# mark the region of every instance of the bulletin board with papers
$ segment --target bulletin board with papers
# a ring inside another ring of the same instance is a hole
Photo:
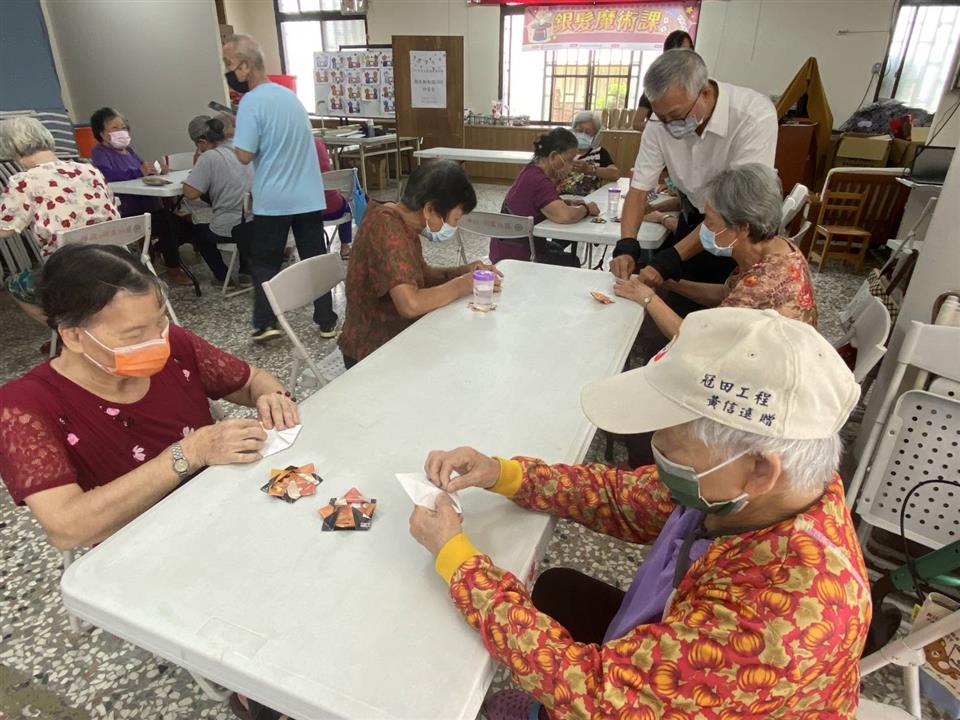
[[[347,49],[335,52],[314,52],[315,111],[317,115],[366,118],[394,118],[396,110],[393,53],[392,47],[381,48]]]

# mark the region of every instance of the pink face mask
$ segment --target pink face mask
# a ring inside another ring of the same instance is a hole
[[[109,132],[109,144],[114,148],[120,150],[126,149],[130,145],[131,141],[130,135],[127,130],[118,130]]]

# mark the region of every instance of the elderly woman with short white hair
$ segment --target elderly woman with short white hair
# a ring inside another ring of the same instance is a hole
[[[100,171],[91,165],[59,159],[55,153],[55,142],[51,132],[33,117],[21,116],[3,121],[0,125],[0,159],[15,159],[23,170],[11,176],[0,200],[0,238],[12,237],[30,227],[39,243],[41,256],[47,259],[57,248],[58,233],[71,229],[120,218],[113,194]],[[7,287],[20,309],[38,322],[45,324],[45,319],[34,290],[34,271],[26,270],[9,277]]]
[[[588,385],[580,395],[583,412],[596,426],[615,433],[653,432],[655,465],[630,470],[598,464],[551,464],[529,457],[495,458],[468,447],[430,453],[425,469],[429,479],[449,493],[476,486],[509,498],[518,506],[573,521],[594,532],[648,548],[627,591],[569,568],[549,568],[532,584],[516,552],[507,558],[517,576],[472,544],[463,530],[463,518],[445,492],[438,496],[435,511],[417,506],[410,521],[411,533],[435,558],[434,566],[453,604],[493,658],[505,665],[521,690],[507,690],[489,699],[484,710],[488,720],[571,718],[854,718],[859,698],[859,662],[872,612],[869,582],[838,471],[841,448],[839,433],[859,397],[859,386],[835,350],[814,328],[769,310],[718,307],[689,314],[676,340],[646,366]],[[617,562],[631,560],[609,544]],[[495,527],[486,516],[481,520],[488,535]]]
[[[782,203],[782,189],[776,171],[762,164],[752,163],[733,167],[718,174],[707,187],[703,222],[699,229],[701,244],[706,251],[716,256],[733,258],[738,265],[724,283],[706,283],[687,280],[668,281],[664,287],[707,307],[721,306],[772,309],[788,317],[816,326],[817,310],[809,268],[806,259],[798,248],[779,234]],[[682,319],[655,291],[634,276],[629,280],[616,280],[614,290],[617,295],[634,300],[643,305],[662,333],[669,339],[677,335]]]
[[[579,153],[573,163],[573,171],[569,174],[560,187],[562,193],[586,195],[605,183],[618,181],[620,172],[608,151],[599,143],[603,129],[601,112],[587,110],[576,113],[571,123],[571,129],[577,139]]]

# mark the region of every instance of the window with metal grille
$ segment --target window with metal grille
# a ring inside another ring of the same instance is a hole
[[[501,62],[500,93],[511,115],[526,115],[537,122],[568,122],[576,112],[584,109],[599,110],[606,108],[633,108],[642,93],[642,77],[649,65],[661,54],[662,50],[638,51],[614,49],[606,50],[579,50],[523,51],[523,7],[503,7],[501,22]],[[487,108],[472,108],[483,113]]]
[[[310,113],[316,109],[313,74],[314,64],[313,56],[314,52],[339,50],[341,46],[367,45],[366,15],[342,15],[341,10],[341,0],[274,0],[277,20],[280,50],[284,73],[297,76],[297,95]]]
[[[960,35],[960,4],[904,4],[900,8],[885,62],[881,81],[876,93],[876,98],[895,98],[910,107],[919,107],[935,113],[943,90],[947,86]]]

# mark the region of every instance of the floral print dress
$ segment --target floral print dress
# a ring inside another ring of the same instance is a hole
[[[790,243],[791,252],[784,254],[771,254],[764,257],[746,272],[742,273],[738,268],[733,271],[724,284],[724,298],[720,306],[776,310],[786,317],[804,322],[816,328],[818,315],[808,263],[798,248]]]

